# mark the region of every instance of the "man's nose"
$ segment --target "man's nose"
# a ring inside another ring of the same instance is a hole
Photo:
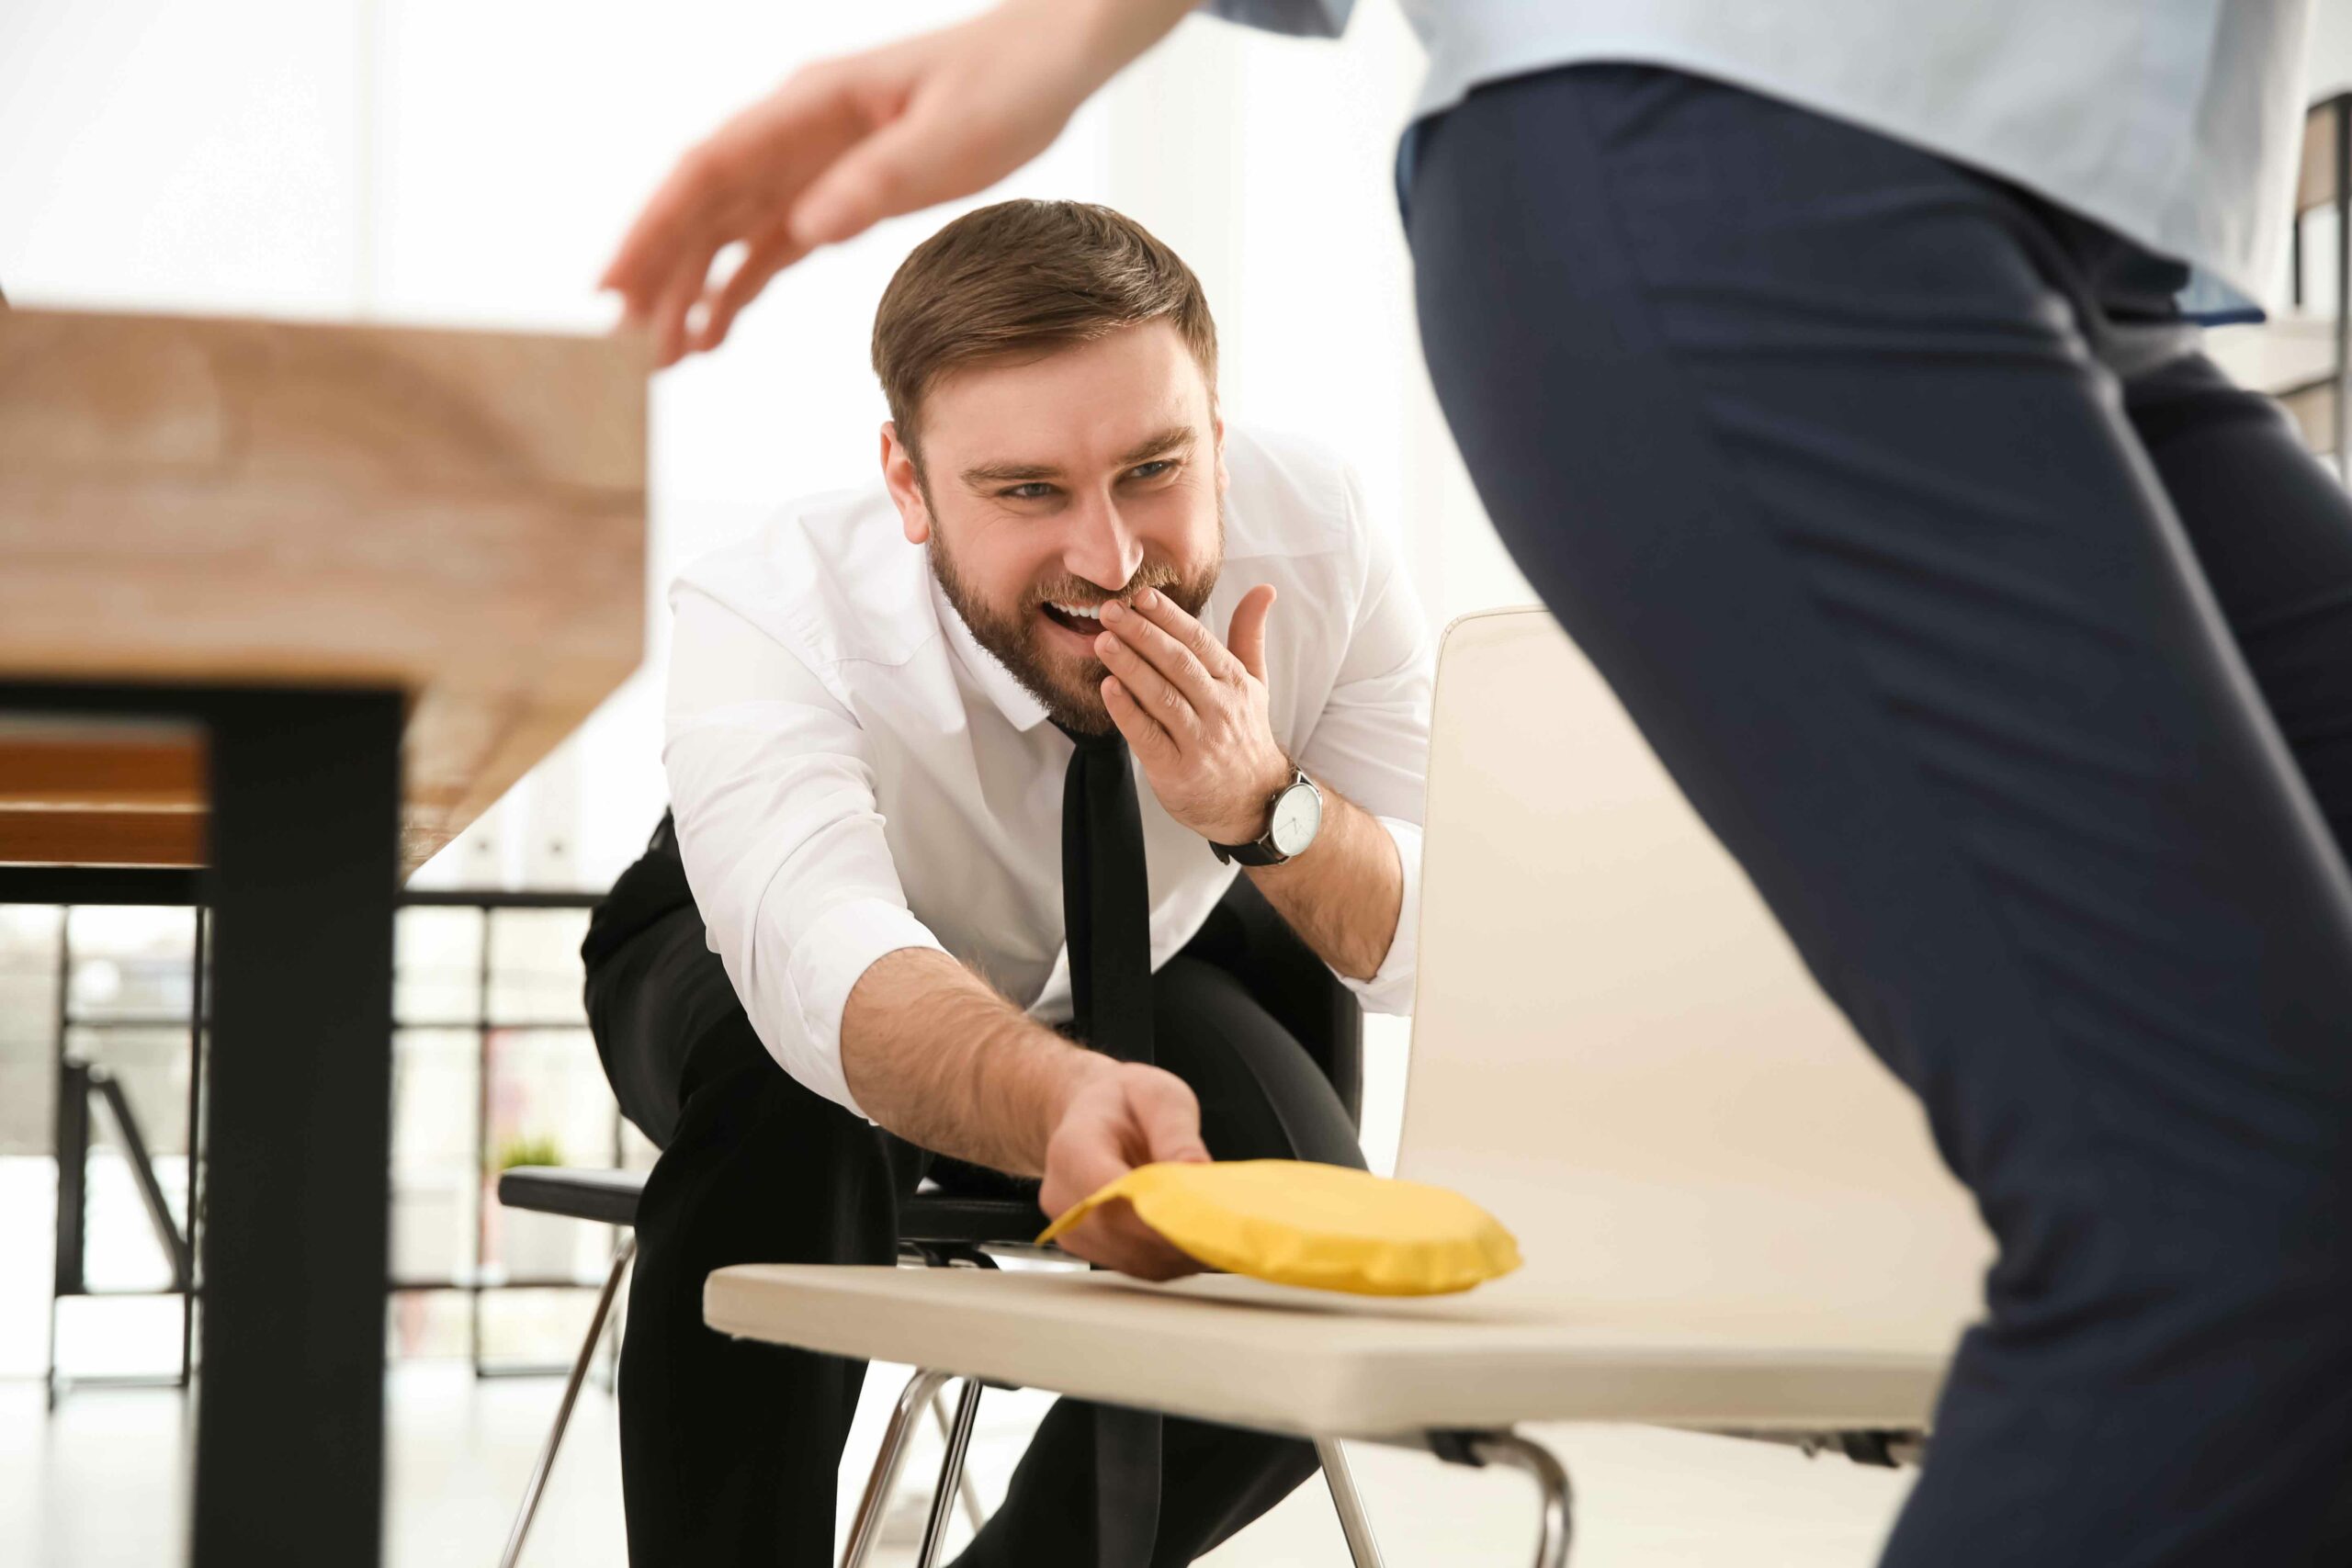
[[[1114,593],[1124,588],[1140,568],[1144,554],[1141,541],[1124,521],[1116,505],[1104,498],[1078,509],[1070,520],[1070,532],[1064,547],[1064,567],[1069,572]]]

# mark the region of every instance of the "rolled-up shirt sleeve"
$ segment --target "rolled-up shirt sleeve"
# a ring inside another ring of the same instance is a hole
[[[868,743],[851,713],[799,658],[705,592],[683,584],[673,596],[676,618],[665,719],[664,761],[686,874],[709,937],[761,1042],[788,1075],[823,1097],[864,1116],[848,1087],[842,1059],[842,1020],[848,994],[870,964],[894,950],[944,947],[910,910],[885,835]]]
[[[1408,1014],[1414,997],[1423,823],[1433,676],[1433,646],[1422,609],[1387,537],[1369,525],[1359,487],[1350,475],[1346,500],[1363,573],[1333,691],[1298,752],[1298,764],[1376,818],[1395,841],[1402,874],[1402,904],[1388,951],[1375,974],[1366,980],[1340,976],[1365,1008],[1377,1012]]]
[[[1295,36],[1337,38],[1343,32],[1356,0],[1204,0],[1198,10],[1226,20],[1268,31]]]

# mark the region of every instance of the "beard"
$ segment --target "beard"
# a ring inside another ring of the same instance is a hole
[[[1212,593],[1221,572],[1224,521],[1220,506],[1217,547],[1204,568],[1186,575],[1169,563],[1147,560],[1115,594],[1076,577],[1061,576],[1037,582],[1015,607],[995,606],[959,571],[935,529],[926,548],[930,563],[946,598],[979,644],[1067,729],[1089,735],[1108,734],[1114,728],[1100,690],[1109,670],[1097,656],[1072,657],[1043,645],[1043,606],[1049,602],[1090,606],[1112,598],[1129,600],[1144,588],[1153,588],[1196,618]]]

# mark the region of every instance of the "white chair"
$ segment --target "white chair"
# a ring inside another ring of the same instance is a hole
[[[1527,1263],[1515,1276],[1458,1297],[1387,1301],[1286,1291],[1225,1275],[1159,1287],[1108,1274],[744,1266],[711,1276],[706,1318],[729,1334],[1314,1438],[1333,1457],[1342,1438],[1419,1445],[1462,1463],[1511,1463],[1535,1474],[1545,1501],[1538,1563],[1566,1561],[1567,1481],[1549,1452],[1512,1430],[1523,1422],[1630,1422],[1759,1435],[1915,1434],[1925,1428],[1957,1332],[1975,1310],[1991,1247],[1965,1195],[1935,1157],[1921,1112],[1819,993],[1741,873],[1698,821],[1604,684],[1541,610],[1481,613],[1449,627],[1441,656],[1433,724],[1416,1019],[1398,1174],[1463,1190],[1494,1211],[1519,1236]],[[1333,1467],[1333,1495],[1358,1563],[1378,1561],[1342,1468]]]

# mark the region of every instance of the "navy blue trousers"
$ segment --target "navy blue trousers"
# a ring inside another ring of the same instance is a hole
[[[1973,1190],[2000,1246],[1981,1322],[1961,1344],[1921,1478],[1887,1552],[1899,1567],[2352,1563],[2352,506],[2274,404],[2230,386],[2170,305],[2184,269],[2000,181],[1821,116],[1676,72],[1608,65],[1559,70],[1492,85],[1422,130],[1408,186],[1421,332],[1434,385],[1486,507],[1522,570],[1614,690],[1867,1043],[1921,1097],[1944,1158]]]

